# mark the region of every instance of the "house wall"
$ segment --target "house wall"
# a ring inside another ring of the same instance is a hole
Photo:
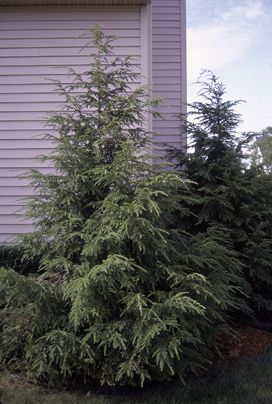
[[[155,140],[167,143],[179,148],[185,146],[186,142],[186,136],[181,137],[180,122],[175,115],[185,112],[186,94],[186,23],[185,0],[152,0],[152,49],[153,53],[152,76],[154,94],[163,98],[163,106],[159,109],[164,118],[155,119],[153,123],[153,130],[158,133]]]
[[[106,7],[102,8],[84,7],[0,7],[0,242],[8,242],[17,234],[31,231],[32,226],[20,217],[19,211],[23,204],[21,199],[33,193],[26,181],[18,178],[19,174],[29,168],[37,168],[45,172],[51,170],[33,157],[51,151],[53,146],[47,141],[38,138],[45,132],[44,124],[47,111],[59,109],[60,99],[58,94],[54,93],[54,85],[45,78],[56,78],[66,83],[69,79],[64,67],[69,65],[81,73],[88,67],[90,48],[78,53],[87,40],[77,38],[85,30],[97,23],[101,24],[106,34],[118,34],[119,38],[116,43],[116,52],[120,55],[134,54],[136,58],[136,68],[141,69],[144,76],[142,83],[152,85],[154,89],[154,94],[165,98],[164,104],[160,109],[165,119],[157,119],[150,123],[156,133],[155,141],[169,143],[178,147],[184,146],[185,141],[180,134],[179,121],[173,114],[182,112],[181,102],[186,98],[185,45],[185,14],[184,10],[185,0],[153,0],[145,7]]]
[[[141,38],[140,7],[98,9],[82,7],[73,8],[69,7],[57,8],[37,8],[18,7],[0,9],[0,242],[9,241],[15,234],[29,232],[33,228],[17,212],[24,203],[20,199],[33,193],[32,189],[26,186],[26,181],[18,178],[19,174],[30,168],[36,168],[46,172],[50,170],[33,158],[38,155],[52,151],[52,145],[47,141],[37,138],[46,132],[45,124],[46,111],[55,110],[60,110],[61,97],[54,92],[56,86],[47,79],[58,79],[67,84],[69,80],[65,66],[71,66],[78,72],[84,72],[88,67],[91,48],[81,51],[82,46],[86,44],[86,38],[78,39],[83,31],[98,23],[102,25],[106,34],[118,34],[119,38],[115,43],[115,52],[120,55],[134,54],[136,58],[135,67],[140,69]]]

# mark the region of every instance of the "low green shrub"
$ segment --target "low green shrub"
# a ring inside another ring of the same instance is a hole
[[[30,257],[25,256],[25,251],[23,247],[18,245],[4,245],[3,243],[0,247],[0,267],[11,268],[20,274],[25,275],[32,273],[37,273],[39,266],[39,257],[36,256]]]

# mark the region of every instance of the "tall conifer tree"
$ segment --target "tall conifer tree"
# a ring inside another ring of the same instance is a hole
[[[190,198],[190,183],[181,175],[158,165],[151,147],[150,136],[144,126],[146,115],[159,102],[150,98],[145,87],[132,88],[133,83],[139,79],[131,58],[115,58],[111,44],[113,38],[105,37],[99,28],[92,33],[95,50],[89,70],[81,76],[72,71],[73,83],[67,86],[58,83],[58,89],[65,99],[63,112],[51,114],[49,123],[57,135],[47,135],[55,144],[55,151],[44,159],[51,162],[55,170],[52,175],[33,170],[30,176],[37,196],[29,201],[28,216],[35,221],[35,231],[24,239],[29,255],[41,255],[40,275],[24,277],[11,270],[2,269],[0,273],[2,310],[0,310],[1,363],[18,363],[31,374],[54,383],[60,380],[93,381],[108,385],[143,384],[147,380],[163,380],[177,375],[182,377],[189,371],[195,370],[207,362],[219,329],[226,327],[226,313],[239,303],[235,296],[239,279],[239,262],[226,243],[222,244],[216,231],[193,237],[184,230],[175,230],[173,225],[178,209],[181,220],[190,213],[185,204]]]
[[[230,101],[225,98],[226,88],[212,72],[204,72],[200,83],[200,100],[189,105],[188,115],[180,117],[188,136],[189,151],[185,153],[175,149],[170,153],[176,159],[178,167],[194,182],[193,193],[199,202],[194,205],[195,220],[191,220],[188,224],[188,230],[192,232],[202,232],[214,226],[223,226],[231,238],[233,247],[238,254],[243,265],[246,279],[250,283],[251,289],[250,295],[252,306],[259,316],[263,310],[272,310],[272,235],[271,231],[272,209],[272,178],[259,166],[249,166],[250,148],[256,133],[239,133],[238,128],[242,117],[234,111],[241,101]]]

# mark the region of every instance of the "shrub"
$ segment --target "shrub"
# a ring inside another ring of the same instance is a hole
[[[20,245],[0,245],[0,266],[14,269],[14,270],[20,274],[26,275],[30,273],[36,273],[39,266],[39,257],[26,257],[24,248]]]
[[[184,207],[191,198],[190,183],[183,175],[165,169],[159,164],[148,133],[144,127],[146,115],[159,102],[149,98],[147,89],[142,87],[132,90],[131,85],[138,77],[130,58],[116,58],[112,52],[111,41],[97,28],[92,39],[97,51],[93,54],[90,69],[83,75],[73,74],[73,84],[66,87],[59,83],[58,88],[66,100],[63,113],[52,114],[49,123],[58,134],[54,139],[56,148],[54,153],[46,157],[56,169],[55,174],[44,174],[33,170],[30,176],[38,194],[29,203],[28,216],[35,219],[36,231],[24,238],[29,254],[41,254],[41,275],[34,277],[23,277],[13,271],[1,270],[2,299],[7,303],[0,314],[0,341],[2,349],[0,355],[2,363],[14,362],[34,377],[53,383],[78,381],[95,382],[104,385],[142,385],[148,380],[163,380],[178,376],[182,378],[189,372],[194,371],[208,363],[211,350],[216,349],[216,337],[219,330],[228,329],[227,313],[244,303],[236,297],[240,282],[240,262],[229,247],[229,239],[218,229],[210,229],[204,234],[191,235],[184,229],[175,229],[176,211],[181,222],[190,214],[190,208]]]

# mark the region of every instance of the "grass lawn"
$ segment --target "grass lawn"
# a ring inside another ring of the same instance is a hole
[[[178,385],[173,385],[169,386],[161,385],[155,389],[146,389],[133,396],[99,396],[91,395],[87,396],[43,390],[35,386],[29,385],[25,385],[21,382],[12,381],[7,379],[5,375],[0,376],[0,404],[115,404],[192,404],[272,404],[272,349],[265,354],[257,358],[241,361],[234,367],[215,372],[207,377],[203,377],[191,382],[188,386]]]

